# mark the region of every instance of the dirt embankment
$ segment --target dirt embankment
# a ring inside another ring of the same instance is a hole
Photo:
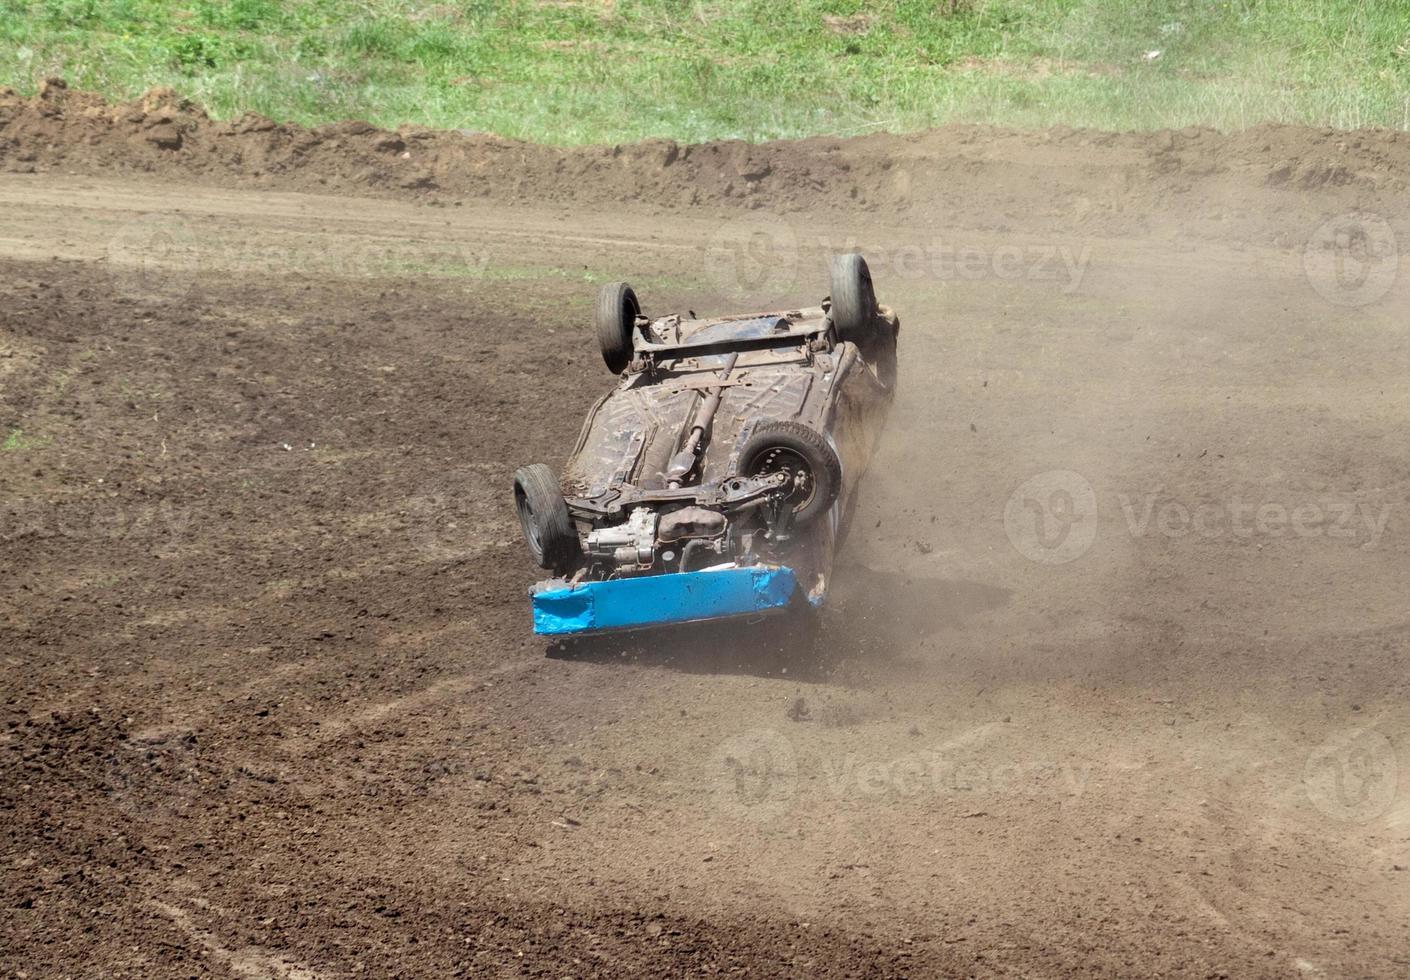
[[[1017,218],[1096,233],[1149,230],[1154,213],[1178,211],[1181,233],[1280,242],[1254,201],[1271,193],[1279,209],[1302,206],[1312,190],[1326,210],[1393,209],[1406,192],[1410,163],[1410,134],[1390,131],[1345,132],[1268,124],[1230,135],[1205,128],[1118,134],[1058,127],[1034,133],[958,124],[918,134],[750,143],[736,140],[686,145],[663,139],[621,146],[549,147],[466,131],[437,131],[410,125],[389,132],[355,120],[309,128],[250,114],[218,121],[171,89],[155,89],[133,102],[113,103],[53,79],[30,100],[0,88],[0,170],[11,172],[144,173],[167,178],[284,190],[456,200],[472,198],[676,208],[690,206],[842,213],[912,211],[1004,229]]]

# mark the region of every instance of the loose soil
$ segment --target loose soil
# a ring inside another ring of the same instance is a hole
[[[31,977],[326,977],[777,975],[1393,977],[1410,973],[1410,622],[1408,282],[1394,246],[1410,240],[1407,136],[1265,127],[1242,133],[1016,133],[977,128],[789,144],[547,149],[475,135],[214,121],[170,92],[120,106],[51,83],[37,99],[0,102],[0,972]],[[531,637],[525,591],[534,579],[506,492],[515,466],[533,460],[560,467],[586,410],[610,381],[591,342],[590,309],[598,281],[632,278],[649,312],[714,312],[817,301],[827,254],[853,243],[872,254],[878,294],[903,317],[900,393],[815,637],[754,624],[561,647]]]

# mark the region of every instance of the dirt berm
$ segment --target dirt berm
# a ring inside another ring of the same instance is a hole
[[[1179,212],[1181,234],[1293,245],[1249,198],[1252,193],[1273,192],[1281,211],[1303,209],[1314,191],[1319,212],[1388,206],[1405,195],[1410,167],[1410,135],[1392,131],[1345,132],[1266,124],[1232,135],[1205,128],[1118,134],[1059,127],[1036,133],[958,124],[918,134],[750,143],[734,140],[684,146],[664,139],[620,146],[552,147],[469,132],[442,132],[409,125],[389,132],[355,120],[308,128],[251,114],[219,122],[171,89],[154,89],[137,101],[115,104],[51,78],[30,100],[0,89],[0,168],[17,173],[137,174],[268,189],[453,200],[484,198],[505,202],[560,202],[583,206],[628,203],[663,209],[698,205],[784,212],[908,212],[1002,231],[1021,216],[1025,226],[1094,233],[1155,231],[1156,215]]]

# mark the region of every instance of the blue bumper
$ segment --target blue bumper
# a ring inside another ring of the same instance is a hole
[[[559,587],[532,594],[534,632],[543,635],[567,635],[646,627],[767,612],[788,606],[798,588],[795,573],[787,566],[735,568],[656,575],[583,583],[573,588]]]

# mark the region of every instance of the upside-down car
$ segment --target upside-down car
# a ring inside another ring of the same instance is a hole
[[[534,631],[551,636],[592,633],[821,606],[827,594],[832,564],[859,481],[878,443],[896,384],[899,320],[877,301],[864,257],[851,252],[832,259],[830,294],[818,307],[708,318],[676,315],[647,318],[628,283],[608,283],[598,294],[596,332],[604,362],[621,380],[591,409],[560,480],[544,463],[523,466],[514,476],[514,501],[533,559],[554,575],[531,588]]]

